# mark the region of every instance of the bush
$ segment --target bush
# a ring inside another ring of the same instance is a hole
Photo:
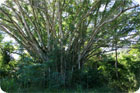
[[[11,78],[7,78],[9,77],[5,78],[4,78],[0,80],[1,82],[1,87],[4,91],[9,92],[12,90],[13,91],[17,90],[19,87],[19,86],[15,79]]]

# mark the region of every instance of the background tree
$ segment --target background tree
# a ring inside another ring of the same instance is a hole
[[[94,1],[88,0],[80,1],[82,0],[75,0],[77,1],[69,0],[56,0],[48,1],[44,0],[40,1],[32,0],[13,0],[15,1],[6,0],[5,4],[2,5],[0,9],[0,16],[1,22],[0,26],[1,30],[6,32],[7,33],[28,50],[29,53],[36,59],[44,61],[48,61],[51,60],[49,57],[50,54],[57,49],[57,52],[58,50],[60,56],[56,59],[60,61],[60,65],[61,71],[64,67],[62,65],[67,63],[68,59],[72,65],[73,62],[76,62],[73,64],[77,64],[80,70],[82,63],[87,59],[87,56],[91,55],[96,42],[98,43],[99,38],[98,34],[102,33],[102,29],[107,28],[109,23],[115,20],[125,12],[128,10],[138,7],[140,5],[136,5],[132,6],[132,1],[122,0],[124,1],[116,0],[115,1],[109,0],[98,0]]]

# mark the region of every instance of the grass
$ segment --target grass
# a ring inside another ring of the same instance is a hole
[[[37,88],[31,87],[33,88],[26,88],[22,89],[12,90],[6,91],[9,93],[118,93],[118,91],[114,91],[110,89],[104,87],[100,88],[92,89],[80,89],[82,88],[78,89],[73,90],[75,89],[51,89]]]

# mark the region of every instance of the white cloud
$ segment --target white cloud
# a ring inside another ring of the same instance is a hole
[[[135,0],[136,2],[140,4],[140,0]]]
[[[5,0],[0,0],[0,4],[4,3]]]

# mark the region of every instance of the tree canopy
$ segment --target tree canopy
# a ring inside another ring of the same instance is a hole
[[[131,0],[6,0],[0,7],[0,30],[6,33],[16,40],[20,45],[21,50],[19,50],[19,53],[22,53],[19,64],[16,69],[14,62],[12,65],[10,58],[8,60],[6,64],[2,64],[6,67],[1,68],[7,73],[10,73],[9,77],[15,77],[21,84],[23,86],[30,83],[38,84],[43,84],[47,86],[53,85],[57,86],[65,86],[72,87],[71,84],[79,84],[80,81],[81,86],[89,88],[95,86],[90,83],[94,82],[96,84],[104,84],[100,81],[108,82],[108,85],[116,86],[123,90],[130,88],[137,87],[138,85],[135,81],[140,79],[135,76],[139,67],[139,55],[133,56],[130,52],[139,53],[137,49],[131,49],[129,53],[127,50],[128,55],[120,57],[121,54],[118,53],[119,48],[127,47],[128,48],[132,48],[139,47],[140,19],[140,6]],[[8,43],[2,48],[10,53],[14,51],[13,47]],[[5,51],[2,55],[5,60],[8,55]],[[113,55],[109,54],[103,54],[111,51],[115,51]],[[11,71],[10,65],[15,66],[14,70]],[[32,78],[32,76],[38,76],[38,80]],[[29,52],[24,54],[23,48]],[[11,74],[13,71],[18,72],[15,74]],[[54,82],[56,79],[59,85]],[[128,86],[128,83],[134,82]],[[124,75],[128,75],[125,79]],[[118,80],[122,80],[123,84]],[[39,73],[35,74],[37,70]],[[98,81],[94,80],[98,79]],[[137,60],[133,59],[136,58]]]
[[[2,31],[4,31],[14,38],[17,41],[25,47],[31,55],[43,60],[44,61],[48,61],[49,59],[48,57],[49,53],[55,49],[54,47],[55,47],[59,48],[61,52],[65,52],[72,53],[76,56],[79,61],[85,58],[90,54],[94,47],[97,42],[99,42],[100,37],[103,32],[104,32],[103,29],[108,28],[110,23],[114,21],[119,17],[125,12],[128,10],[133,9],[139,6],[140,5],[133,5],[131,0],[76,0],[47,0],[49,1],[43,0],[39,1],[33,0],[6,0],[5,4],[2,5],[0,9],[0,26]]]

